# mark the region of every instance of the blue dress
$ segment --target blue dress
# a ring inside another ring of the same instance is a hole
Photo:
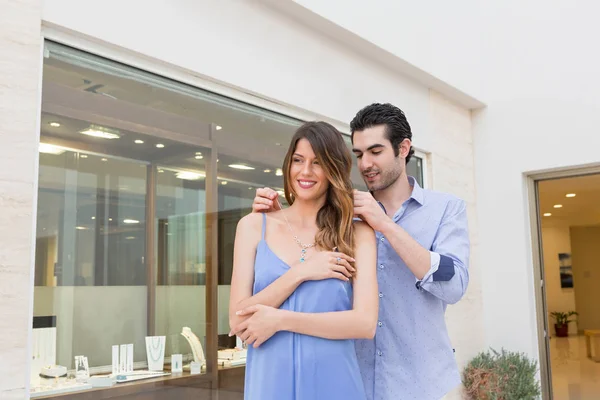
[[[245,380],[244,400],[365,400],[366,397],[355,351],[354,339],[332,340],[284,331],[279,331],[255,350],[251,345],[248,349]],[[352,287],[350,283],[335,279],[303,282],[279,308],[287,310],[311,313],[343,311],[352,309]],[[262,239],[258,244],[255,263],[253,294],[260,292],[287,271],[290,267],[271,251],[265,240],[266,217],[263,213]]]

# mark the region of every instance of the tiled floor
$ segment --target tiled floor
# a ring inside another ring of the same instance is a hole
[[[584,336],[571,336],[567,338],[562,338],[552,337],[550,340],[550,350],[552,373],[553,400],[600,400],[600,364],[590,360],[586,356],[585,340]],[[600,350],[600,340],[595,341],[596,349]]]

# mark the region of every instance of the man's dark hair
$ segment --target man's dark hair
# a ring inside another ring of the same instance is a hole
[[[395,156],[399,156],[399,146],[402,141],[406,139],[412,140],[412,134],[410,126],[403,111],[399,108],[391,104],[387,103],[383,104],[379,103],[375,103],[361,109],[350,123],[351,135],[352,142],[355,131],[361,131],[379,125],[385,125],[386,138],[390,141],[393,148]],[[408,163],[414,153],[412,146],[411,147],[405,161]]]

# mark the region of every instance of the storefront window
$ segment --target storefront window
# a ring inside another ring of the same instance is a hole
[[[212,387],[242,395],[245,359],[227,360],[223,350],[234,348],[237,340],[229,338],[228,311],[235,231],[239,219],[249,212],[257,188],[266,186],[282,191],[281,167],[289,141],[301,121],[264,110],[53,43],[46,43],[44,69],[40,145],[31,383],[31,397],[62,395],[67,392],[82,393],[90,399],[133,396],[140,391],[155,391],[154,398],[197,397]],[[353,179],[356,186],[364,191],[364,183],[354,167]],[[415,158],[414,173],[420,178],[420,160]]]

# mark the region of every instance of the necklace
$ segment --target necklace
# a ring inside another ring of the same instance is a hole
[[[151,359],[156,362],[161,358],[162,348],[162,338],[160,337],[152,337],[150,343],[148,343],[148,348],[150,355]],[[157,343],[156,339],[158,339],[158,345],[154,344]]]
[[[284,218],[285,219],[289,229],[293,236],[296,242],[301,248],[301,254],[300,261],[301,263],[305,261],[307,249],[314,246],[315,245],[314,243],[308,244],[303,244],[300,240],[296,234],[295,236],[292,228],[286,216],[285,211],[279,202]]]

